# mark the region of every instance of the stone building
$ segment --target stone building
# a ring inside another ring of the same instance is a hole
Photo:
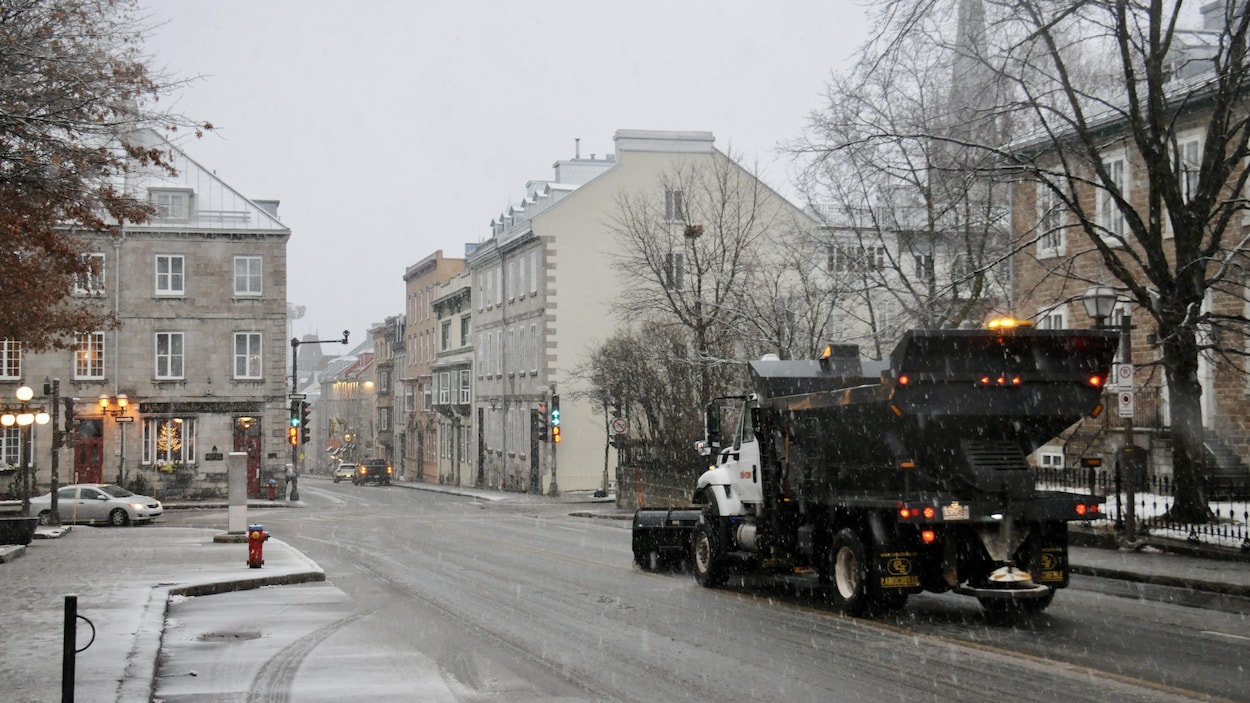
[[[85,255],[94,262],[97,275],[83,281],[74,294],[93,298],[121,322],[119,329],[81,332],[73,351],[23,355],[20,340],[3,340],[5,363],[0,364],[0,392],[10,399],[16,386],[26,384],[41,393],[45,377],[59,380],[59,396],[67,400],[59,411],[71,413],[72,437],[59,463],[59,483],[113,481],[162,498],[225,497],[228,453],[246,452],[249,494],[259,495],[261,483],[271,475],[281,475],[291,455],[287,436],[289,408],[286,396],[286,246],[292,231],[277,218],[278,201],[248,199],[155,132],[143,133],[149,146],[169,150],[178,175],[135,174],[126,187],[156,208],[150,223],[125,225],[116,237],[100,233],[81,233]],[[50,484],[51,427],[36,427],[31,461],[40,493]],[[20,449],[15,427],[0,431],[0,457],[13,464]],[[51,399],[37,396],[34,402],[48,404]]]

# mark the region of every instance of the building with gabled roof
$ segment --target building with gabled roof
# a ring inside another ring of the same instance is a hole
[[[138,135],[146,146],[167,151],[177,174],[133,172],[125,183],[127,193],[150,203],[156,212],[148,223],[123,225],[116,236],[87,232],[78,235],[95,274],[84,280],[73,295],[90,298],[121,321],[119,329],[82,332],[73,351],[20,355],[20,340],[4,340],[10,352],[18,342],[19,362],[2,366],[0,394],[24,383],[38,390],[42,379],[56,378],[74,429],[69,451],[60,463],[58,483],[112,481],[161,498],[225,497],[228,453],[246,453],[249,494],[258,495],[268,476],[280,476],[289,460],[286,338],[287,244],[292,232],[277,216],[278,200],[249,199],[152,130]],[[52,431],[37,427],[31,461],[39,492],[52,481],[49,461]],[[21,449],[16,433],[0,430],[0,457],[18,460]]]

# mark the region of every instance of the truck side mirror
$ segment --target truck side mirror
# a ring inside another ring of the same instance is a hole
[[[705,413],[705,439],[707,448],[719,448],[721,431],[719,407],[716,403],[711,403],[706,406]]]

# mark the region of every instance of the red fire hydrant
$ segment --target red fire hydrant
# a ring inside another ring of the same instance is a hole
[[[255,524],[248,527],[248,558],[247,565],[251,568],[261,568],[264,562],[263,555],[263,543],[268,540],[269,535],[260,524]]]
[[[272,479],[269,479],[267,484],[268,492],[268,499],[272,501],[276,499],[276,480]]]

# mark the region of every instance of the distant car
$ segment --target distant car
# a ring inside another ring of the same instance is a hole
[[[357,466],[353,484],[373,483],[383,485],[390,485],[393,474],[393,467],[384,460],[380,459],[366,459]]]
[[[356,464],[342,463],[333,471],[333,479],[335,483],[345,479],[353,482],[356,474]]]
[[[154,498],[136,494],[120,486],[109,484],[77,484],[62,487],[58,491],[58,513],[62,524],[103,523],[118,526],[153,521],[163,513],[162,503]],[[51,492],[31,499],[31,514],[38,516],[40,524],[46,524],[51,514]]]

